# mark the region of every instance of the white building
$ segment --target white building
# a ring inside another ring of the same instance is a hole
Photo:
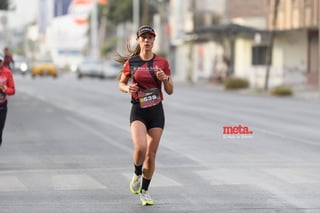
[[[266,69],[265,60],[266,51],[269,44],[268,40],[270,31],[267,28],[267,16],[265,2],[233,0],[209,1],[196,1],[170,0],[171,14],[170,18],[172,47],[172,70],[175,71],[175,77],[177,81],[208,82],[226,74],[249,79],[251,88],[263,88],[265,84]],[[275,39],[272,54],[272,64],[270,69],[269,88],[283,85],[298,86],[308,84],[308,69],[313,67],[309,57],[313,57],[313,47],[311,43],[308,29],[303,29],[283,30],[278,30],[275,35]],[[209,23],[212,21],[209,10],[220,17],[219,23]],[[203,19],[201,25],[193,29],[193,20],[199,21],[199,17]],[[197,20],[192,15],[198,13]]]

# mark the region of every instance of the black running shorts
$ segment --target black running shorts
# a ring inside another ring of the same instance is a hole
[[[154,106],[147,108],[141,108],[139,103],[133,103],[132,106],[130,116],[130,123],[134,122],[132,121],[138,120],[145,124],[147,130],[157,127],[163,129],[165,121],[163,108],[162,103],[161,101],[160,103]]]

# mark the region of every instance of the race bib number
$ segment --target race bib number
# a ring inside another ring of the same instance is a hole
[[[161,99],[159,93],[159,89],[157,88],[153,88],[149,89],[146,89],[138,92],[138,96],[141,109],[142,108],[146,108],[154,106],[160,103],[161,101]]]

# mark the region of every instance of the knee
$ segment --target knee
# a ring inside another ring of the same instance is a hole
[[[156,154],[157,153],[147,153],[146,158],[146,162],[150,164],[153,164],[155,162]]]
[[[145,156],[146,152],[146,148],[142,146],[140,147],[136,147],[135,150],[136,154],[138,154],[140,156]]]

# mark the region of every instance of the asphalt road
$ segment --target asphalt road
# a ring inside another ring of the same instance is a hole
[[[128,94],[119,93],[116,80],[85,79],[79,80],[73,74],[67,74],[55,79],[48,77],[32,79],[28,76],[15,76],[17,91],[16,95],[9,98],[9,110],[4,135],[3,145],[0,149],[0,213],[75,213],[162,212],[249,213],[281,212],[290,213],[320,213],[320,109],[320,101],[315,101],[239,94],[235,92],[223,92],[197,86],[176,85],[173,96],[165,96],[166,127],[157,156],[156,172],[150,186],[150,193],[155,201],[155,206],[141,207],[138,195],[130,194],[129,185],[133,170],[132,159],[132,147],[128,121],[130,106]],[[224,130],[232,130],[234,134],[224,134]]]

